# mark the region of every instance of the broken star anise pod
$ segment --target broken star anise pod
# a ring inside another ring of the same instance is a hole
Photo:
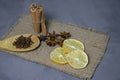
[[[52,39],[52,41],[56,39],[57,36],[56,35],[54,30],[53,33],[49,33],[48,37],[49,37],[51,41]]]
[[[63,43],[64,40],[60,38],[56,38],[58,39],[55,39],[56,43],[62,47]]]
[[[71,35],[68,31],[68,33],[64,31],[65,32],[60,32],[60,36],[65,39],[69,38],[70,36],[71,38]]]

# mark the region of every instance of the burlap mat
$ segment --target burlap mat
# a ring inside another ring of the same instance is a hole
[[[71,38],[73,38],[79,40],[83,42],[85,46],[85,51],[87,54],[89,58],[89,63],[87,67],[83,69],[77,70],[74,69],[69,66],[68,64],[64,65],[59,65],[54,63],[50,61],[49,55],[52,50],[59,46],[54,47],[50,47],[45,44],[45,42],[42,42],[39,48],[33,51],[27,52],[21,52],[23,53],[17,52],[7,52],[14,55],[15,55],[24,59],[30,61],[44,65],[55,69],[66,73],[69,74],[70,74],[79,78],[90,78],[92,77],[95,70],[97,66],[101,60],[101,59],[104,54],[108,40],[108,36],[105,33],[91,29],[74,25],[67,24],[59,22],[60,21],[52,20],[47,20],[47,26],[49,30],[49,32],[56,31],[56,33],[58,33],[64,31],[70,32],[72,36]],[[34,32],[32,25],[31,15],[29,14],[28,14],[19,19],[19,20],[10,30],[4,37],[5,38],[19,34],[28,33],[39,35]]]

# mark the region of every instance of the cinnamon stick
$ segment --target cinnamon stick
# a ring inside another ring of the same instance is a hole
[[[37,33],[41,33],[41,31],[43,35],[46,36],[47,34],[47,29],[45,23],[43,12],[43,8],[40,4],[38,7],[35,3],[32,3],[30,6],[31,16],[32,14],[33,27],[35,32]]]
[[[37,6],[36,13],[36,25],[38,29],[37,28],[39,34],[41,31],[41,13],[43,9],[42,6]]]
[[[30,8],[32,19],[34,31],[37,33],[39,33],[38,26],[36,23],[36,11],[37,7],[36,3],[32,3],[30,6]]]
[[[42,33],[45,37],[47,34],[47,29],[45,23],[45,22],[41,24],[42,26]]]
[[[36,7],[37,7],[35,3],[33,3],[30,5],[31,17],[32,15],[33,24],[36,20]]]
[[[42,18],[43,7],[40,5],[41,6],[37,6],[36,14],[37,16],[37,20],[41,22]]]
[[[43,16],[43,12],[42,10],[42,16],[41,21],[42,21],[41,25],[42,31],[42,33],[45,37],[47,34],[47,29],[45,23],[44,14]]]

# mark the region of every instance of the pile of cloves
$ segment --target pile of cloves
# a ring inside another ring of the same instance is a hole
[[[47,36],[40,36],[40,40],[43,41],[45,41],[48,46],[54,46],[58,44],[58,45],[62,46],[63,44],[63,42],[64,40],[69,38],[70,36],[71,38],[71,34],[68,32],[64,32],[66,31],[62,32],[58,33],[60,34],[56,34],[54,30],[52,33],[48,33]]]
[[[24,48],[24,49],[29,47],[34,43],[31,39],[31,36],[33,35],[27,36],[29,37],[25,37],[22,35],[16,39],[17,40],[13,42],[13,46],[16,46],[16,48]]]

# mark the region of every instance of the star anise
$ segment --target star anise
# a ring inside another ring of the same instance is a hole
[[[56,38],[58,39],[55,39],[56,43],[62,47],[63,43],[64,40],[60,38]]]
[[[52,39],[52,41],[56,39],[57,36],[56,35],[54,30],[53,33],[49,33],[48,37],[49,37],[51,41]]]
[[[60,34],[56,34],[54,30],[52,33],[48,33],[48,35],[46,36],[40,36],[41,41],[45,41],[48,46],[55,46],[57,44],[61,46],[63,45],[63,41],[68,38],[72,36],[71,35],[68,31],[68,33],[66,32],[60,32]]]
[[[69,38],[70,36],[71,38],[71,34],[68,32],[67,32],[63,31],[65,32],[60,32],[60,36],[65,39]]]
[[[55,46],[57,44],[56,41],[52,40],[50,38],[46,40],[45,41],[48,46]]]

